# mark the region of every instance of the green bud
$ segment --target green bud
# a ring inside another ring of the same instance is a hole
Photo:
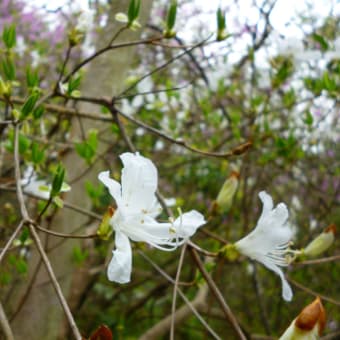
[[[3,95],[5,97],[10,97],[12,92],[12,85],[10,81],[4,81],[0,76],[0,95]]]
[[[225,245],[220,251],[219,253],[225,258],[230,261],[234,261],[238,259],[240,257],[240,253],[237,248],[235,244],[230,244],[232,243]]]
[[[229,36],[226,31],[226,27],[225,14],[221,9],[222,8],[218,8],[216,15],[217,23],[217,38],[216,36],[217,41],[222,41],[226,39]]]
[[[68,38],[69,44],[72,48],[73,47],[79,44],[83,41],[84,37],[84,32],[79,30],[76,28],[72,28],[68,33]]]
[[[99,226],[96,233],[100,238],[104,240],[108,240],[110,237],[113,231],[113,230],[110,224],[110,221],[114,213],[114,209],[111,207],[109,207],[107,211],[104,215],[102,221]]]
[[[335,224],[331,224],[318,236],[311,242],[308,244],[306,248],[302,250],[302,254],[308,257],[316,257],[324,252],[333,244],[335,237],[336,228]]]
[[[217,210],[219,213],[223,213],[227,212],[230,208],[232,203],[233,198],[236,192],[238,187],[239,177],[239,173],[235,171],[233,171],[230,176],[224,183],[217,197],[215,202],[216,204]]]

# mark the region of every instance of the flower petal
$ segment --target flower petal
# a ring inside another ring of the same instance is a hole
[[[268,214],[273,208],[273,201],[270,195],[265,191],[261,191],[258,195],[261,200],[263,204],[262,214],[261,215],[258,221],[258,225],[259,224],[261,223],[263,218],[265,218]]]
[[[283,272],[279,267],[274,264],[269,260],[265,259],[262,259],[260,262],[269,269],[275,272],[281,278],[282,286],[282,296],[285,301],[291,301],[293,296],[293,293],[291,288],[284,276]]]
[[[160,211],[155,195],[158,179],[157,170],[152,161],[138,154],[129,153],[125,153],[120,156],[124,166],[122,170],[121,184],[122,182],[122,199],[124,203],[124,210],[133,212],[142,211],[146,213],[151,212],[155,215],[155,212],[158,208],[158,215]]]
[[[119,205],[121,200],[121,187],[119,183],[110,177],[110,172],[108,171],[104,171],[99,173],[98,178],[108,189],[111,195],[115,200],[117,205]]]
[[[177,233],[180,238],[188,238],[192,236],[196,231],[199,227],[206,223],[206,222],[203,215],[197,211],[196,210],[192,210],[181,215],[175,220],[173,224]]]
[[[131,274],[132,268],[132,252],[130,242],[127,236],[120,231],[116,231],[115,238],[115,242],[116,250],[113,251],[113,257],[111,260],[107,270],[108,279],[115,282],[122,283],[126,283],[130,281]]]

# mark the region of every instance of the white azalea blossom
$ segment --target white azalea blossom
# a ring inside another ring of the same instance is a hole
[[[156,248],[166,251],[170,251],[175,249],[183,243],[196,232],[197,228],[206,223],[202,214],[194,210],[180,215],[177,219],[161,223],[155,220],[162,210],[155,194],[157,187],[158,176],[156,168],[152,161],[138,154],[129,153],[125,153],[120,156],[124,166],[122,170],[121,180],[121,184],[111,178],[108,171],[101,172],[98,176],[99,180],[105,185],[116,202],[117,207],[110,221],[110,223],[115,232],[115,245],[116,249],[113,252],[113,257],[108,267],[107,273],[109,280],[121,283],[126,283],[130,281],[132,266],[132,251],[129,239],[136,242],[145,242]]]
[[[245,237],[238,241],[235,245],[238,251],[252,259],[261,263],[269,269],[273,271],[280,276],[282,283],[282,292],[283,298],[287,301],[291,301],[293,294],[291,288],[286,280],[280,267],[288,266],[286,255],[289,251],[290,241],[293,233],[287,224],[288,214],[288,209],[284,203],[280,203],[273,209],[273,200],[264,190],[258,194],[263,204],[263,211],[254,230]]]

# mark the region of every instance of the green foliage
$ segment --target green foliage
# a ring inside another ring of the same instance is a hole
[[[5,57],[2,61],[2,69],[6,78],[11,81],[15,80],[16,76],[16,70],[15,65],[11,58],[7,57]]]
[[[28,67],[26,70],[26,81],[28,88],[33,89],[39,86],[39,78],[38,71],[36,70],[32,70],[31,67]]]
[[[138,18],[140,9],[140,0],[130,0],[128,11],[128,23],[131,24]]]
[[[19,256],[19,257],[15,255],[10,254],[8,258],[8,263],[15,269],[18,274],[23,275],[27,273],[27,269],[28,269],[27,265],[27,261],[23,258]]]
[[[14,47],[16,43],[16,28],[15,24],[12,24],[12,25],[4,27],[2,35],[2,39],[5,45],[8,49],[10,49]]]
[[[173,28],[174,28],[176,20],[177,10],[177,0],[171,0],[171,2],[168,9],[166,23],[166,27],[163,33],[163,36],[166,38],[171,38],[175,36],[177,34],[176,33]]]
[[[98,131],[93,129],[89,131],[87,140],[81,143],[77,143],[75,146],[76,150],[80,157],[81,157],[89,164],[91,164],[96,154],[98,143],[97,137]]]
[[[87,259],[89,255],[88,250],[84,250],[80,247],[79,246],[75,246],[73,249],[72,256],[72,260],[76,263],[74,264],[80,265]]]
[[[313,33],[311,36],[312,39],[320,45],[321,50],[325,52],[326,51],[329,49],[329,46],[327,41],[323,36],[316,33]]]
[[[60,163],[57,168],[52,182],[52,186],[51,190],[50,195],[52,198],[58,195],[60,192],[61,191],[65,175],[65,170],[64,168]]]
[[[28,97],[21,109],[21,119],[25,119],[28,115],[34,111],[35,106],[40,96],[39,93],[34,93]],[[37,116],[37,113],[35,113],[35,116]]]

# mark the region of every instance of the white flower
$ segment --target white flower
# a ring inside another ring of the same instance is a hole
[[[24,172],[23,177],[20,182],[23,189],[24,193],[33,195],[45,200],[47,200],[50,198],[51,184],[44,180],[38,180],[35,172],[32,166],[30,164]],[[62,185],[61,192],[66,192],[71,190],[70,186],[64,182]]]
[[[282,283],[282,292],[283,298],[287,301],[291,301],[293,294],[291,288],[286,280],[280,267],[287,266],[288,264],[286,256],[292,235],[292,231],[286,223],[288,216],[288,211],[286,205],[283,203],[279,203],[273,210],[273,202],[271,196],[263,191],[258,194],[263,204],[263,211],[254,230],[245,237],[234,244],[239,252],[261,263],[269,269],[273,271],[280,276]]]
[[[129,239],[136,242],[145,242],[161,250],[170,251],[175,249],[195,233],[196,229],[205,223],[204,217],[198,212],[194,210],[180,215],[176,220],[165,223],[158,223],[155,218],[162,210],[158,202],[155,194],[157,187],[157,170],[152,161],[137,154],[125,153],[120,156],[124,166],[121,177],[121,184],[109,177],[109,171],[101,172],[98,177],[101,182],[106,186],[115,200],[117,205],[117,209],[111,219],[110,223],[115,231],[115,249],[107,271],[109,280],[121,283],[126,283],[130,281],[132,262],[132,251]]]

